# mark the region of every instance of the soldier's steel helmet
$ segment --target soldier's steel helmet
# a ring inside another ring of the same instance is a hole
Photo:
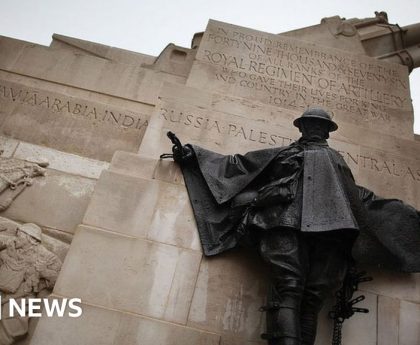
[[[328,122],[330,127],[329,130],[331,132],[337,130],[338,126],[332,119],[330,114],[325,111],[324,109],[314,107],[316,108],[310,108],[305,111],[302,115],[302,116],[294,120],[293,125],[299,128],[300,128],[301,124],[302,121],[309,118],[316,118],[327,121]]]
[[[27,224],[20,225],[18,228],[19,230],[36,239],[41,242],[42,241],[41,236],[42,232],[41,228],[37,225],[32,223],[25,223]]]

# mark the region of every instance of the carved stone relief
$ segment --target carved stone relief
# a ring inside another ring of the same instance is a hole
[[[26,187],[31,185],[34,178],[45,175],[46,169],[48,162],[44,161],[36,162],[32,162],[11,158],[6,158],[0,157],[0,212],[8,208],[12,202]]]
[[[16,315],[10,318],[9,311],[9,305],[12,298],[20,305],[21,299],[36,298],[43,298],[49,295],[54,286],[62,265],[62,260],[57,254],[63,257],[63,249],[68,250],[69,245],[63,242],[59,245],[52,246],[51,236],[43,235],[40,227],[33,223],[19,224],[5,218],[0,218],[0,289],[2,316],[0,323],[0,345],[10,345],[23,338],[28,334],[30,316],[21,317]]]

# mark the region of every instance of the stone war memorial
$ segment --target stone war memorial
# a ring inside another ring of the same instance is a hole
[[[260,258],[244,248],[235,248],[213,257],[204,256],[195,219],[180,167],[171,160],[160,159],[160,154],[173,152],[166,132],[171,131],[184,143],[190,143],[224,155],[289,145],[300,137],[299,130],[291,123],[310,107],[321,107],[330,113],[338,127],[328,140],[330,147],[338,151],[353,173],[356,183],[385,198],[402,200],[420,211],[420,140],[413,132],[413,109],[410,94],[409,72],[420,66],[420,24],[401,26],[390,22],[385,12],[364,19],[324,18],[320,24],[279,34],[268,33],[210,19],[204,32],[195,33],[190,49],[170,44],[156,57],[55,34],[49,47],[0,36],[0,289],[1,297],[0,344],[41,345],[235,345],[268,344],[260,336],[266,329],[266,315],[259,308],[266,303],[268,283],[267,271]],[[378,263],[359,263],[374,279],[360,285],[354,297],[366,296],[356,307],[369,309],[369,313],[357,313],[342,325],[342,344],[349,345],[420,345],[420,274],[390,270]],[[78,298],[82,314],[75,316],[73,309],[47,315],[45,302],[38,316],[6,315],[11,303],[34,298],[61,303]],[[332,290],[318,318],[316,345],[332,344],[333,322],[328,315],[336,301]]]

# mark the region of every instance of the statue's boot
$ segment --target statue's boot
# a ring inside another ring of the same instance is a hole
[[[269,345],[301,345],[300,324],[300,299],[293,295],[287,295],[283,294],[279,296],[276,292],[277,288],[272,288],[272,292],[268,296],[274,299],[271,299],[266,307],[267,315],[267,333],[262,335],[263,339],[267,339]]]
[[[304,288],[305,279],[302,264],[304,261],[304,254],[301,249],[300,236],[298,232],[290,229],[281,229],[281,230],[268,233],[260,240],[260,254],[264,261],[269,265],[272,285],[269,292],[267,310],[267,340],[273,340],[272,345],[301,345],[300,322],[300,311]]]
[[[315,341],[317,329],[317,321],[318,313],[307,311],[302,313],[301,318],[301,334],[302,340],[301,345],[312,345],[316,342]]]
[[[308,250],[309,256],[310,268],[307,273],[301,306],[301,320],[300,318],[301,329],[302,345],[313,345],[315,342],[317,327],[317,318],[327,296],[340,287],[344,278],[348,263],[351,246],[354,237],[353,233],[347,234],[337,231],[332,233],[316,234],[307,235]]]
[[[301,345],[301,343],[298,339],[290,337],[280,337],[282,338],[273,339],[268,341],[268,345]]]
[[[302,345],[313,345],[315,341],[317,329],[317,323],[318,315],[323,305],[327,295],[329,291],[328,285],[320,284],[310,284],[304,292],[301,306],[300,315],[301,336],[302,340]]]

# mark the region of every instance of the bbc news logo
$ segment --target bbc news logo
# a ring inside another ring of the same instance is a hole
[[[40,317],[44,316],[51,317],[67,317],[76,318],[82,316],[81,299],[79,298],[21,298],[15,299],[11,298],[7,300],[8,307],[4,308],[0,308],[0,321],[2,318],[25,317],[25,316],[32,317]],[[0,306],[1,304],[1,295],[0,297]]]

